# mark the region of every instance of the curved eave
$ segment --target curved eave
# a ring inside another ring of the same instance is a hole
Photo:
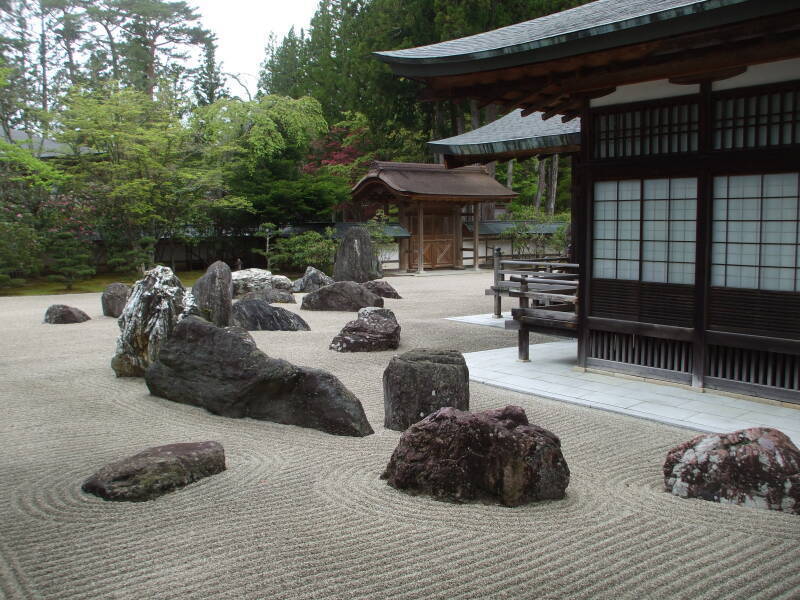
[[[753,1],[749,0],[707,0],[618,21],[599,25],[522,43],[450,55],[416,55],[410,51],[436,47],[440,44],[406,50],[375,52],[376,58],[388,64],[397,75],[420,79],[500,69],[553,60],[649,41],[670,36],[698,31],[711,27],[732,24],[750,19],[784,12],[797,6],[794,0]],[[479,38],[488,34],[479,34],[471,37]]]
[[[396,189],[378,176],[372,175],[367,175],[354,185],[351,191],[353,198],[366,194],[371,187],[379,187],[388,192],[399,200],[409,201],[454,202],[468,203],[477,202],[509,201],[517,197],[518,193],[508,190],[507,194],[476,195],[456,194],[441,194],[423,193],[400,189]]]
[[[563,148],[580,148],[581,133],[570,133],[570,134],[546,136],[531,138],[525,138],[470,144],[443,144],[435,141],[426,143],[429,148],[436,153],[454,156],[476,156],[485,157],[498,156],[543,154],[552,153]]]

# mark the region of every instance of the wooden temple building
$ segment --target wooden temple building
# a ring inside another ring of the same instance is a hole
[[[578,365],[800,403],[800,4],[793,0],[597,0],[583,6],[494,31],[423,47],[377,54],[396,74],[425,83],[427,100],[472,99],[520,110],[519,118],[582,122],[579,148],[573,148],[573,233],[581,269],[578,315]],[[509,141],[449,155],[449,165],[530,151]]]
[[[365,176],[353,187],[352,196],[355,204],[387,206],[397,206],[400,225],[410,232],[411,237],[399,239],[399,266],[402,271],[412,269],[422,273],[425,268],[464,268],[463,224],[465,218],[471,218],[473,225],[480,222],[480,204],[486,202],[505,202],[515,198],[517,194],[496,181],[485,168],[475,165],[452,170],[437,164],[383,162],[375,161]],[[473,226],[472,252],[474,269],[479,268],[479,228]]]

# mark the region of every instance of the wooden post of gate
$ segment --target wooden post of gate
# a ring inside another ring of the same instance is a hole
[[[454,208],[453,213],[454,253],[454,262],[456,268],[463,268],[463,238],[462,229],[463,225],[462,206],[459,204]]]
[[[476,202],[477,203],[473,203],[473,252],[474,270],[478,271],[480,267],[479,262],[479,236],[480,214],[480,204]]]
[[[418,202],[418,221],[417,225],[418,233],[418,258],[417,273],[424,273],[424,215],[423,202]]]

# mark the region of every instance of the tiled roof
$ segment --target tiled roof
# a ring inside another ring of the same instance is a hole
[[[515,152],[521,152],[568,146],[576,146],[580,144],[580,119],[575,119],[566,123],[557,118],[542,120],[542,113],[537,112],[525,117],[521,116],[521,110],[515,110],[507,115],[482,127],[457,136],[428,142],[429,148],[435,153],[460,156],[484,156]]]
[[[413,62],[435,63],[451,60],[480,59],[503,54],[507,55],[565,43],[570,41],[643,26],[649,24],[753,1],[753,0],[598,0],[578,7],[476,35],[415,48],[375,53],[379,59],[392,63]],[[761,0],[767,5],[769,0]]]

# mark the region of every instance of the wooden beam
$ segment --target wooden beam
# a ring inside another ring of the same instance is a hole
[[[418,241],[418,258],[417,273],[424,273],[424,212],[423,203],[419,201],[417,216],[418,221],[417,225]]]

